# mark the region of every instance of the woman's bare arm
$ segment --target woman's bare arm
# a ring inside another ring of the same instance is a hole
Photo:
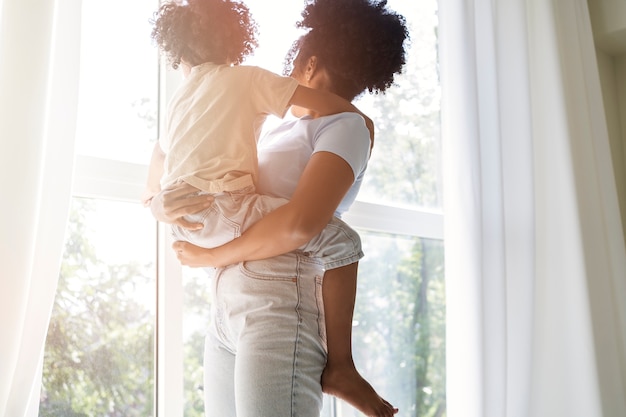
[[[354,181],[354,175],[350,166],[344,159],[330,152],[316,152],[310,159],[299,181],[296,189],[290,201],[264,217],[252,226],[238,238],[217,248],[204,249],[185,242],[176,242],[173,246],[181,263],[190,266],[212,266],[219,267],[247,260],[255,260],[267,258],[291,251],[299,247],[321,232],[332,217],[336,209]]]

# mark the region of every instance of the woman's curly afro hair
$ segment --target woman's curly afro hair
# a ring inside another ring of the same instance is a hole
[[[257,25],[251,16],[248,8],[243,4],[235,1],[225,0],[189,0],[184,3],[174,1],[162,4],[152,19],[153,27],[152,36],[161,50],[168,58],[173,68],[177,69],[182,59],[192,66],[208,62],[219,64],[240,64],[246,56],[252,53],[257,44]]]
[[[311,56],[317,56],[317,65],[326,69],[332,78],[334,92],[350,100],[367,90],[374,93],[383,92],[393,84],[394,75],[401,72],[406,60],[404,43],[409,37],[404,17],[386,8],[387,1],[355,0],[314,0],[307,5],[302,14],[302,19],[296,26],[309,30],[293,46],[287,57],[285,71],[292,66],[296,72]]]

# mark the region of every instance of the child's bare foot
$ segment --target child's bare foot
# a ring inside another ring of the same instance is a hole
[[[358,372],[354,366],[349,364],[344,366],[328,366],[328,363],[322,374],[321,382],[323,392],[341,399],[347,402],[369,417],[393,417],[399,410],[379,396],[374,389]]]

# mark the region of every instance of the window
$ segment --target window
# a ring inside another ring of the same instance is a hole
[[[78,198],[73,200],[66,236],[65,251],[46,345],[40,411],[40,416],[109,416],[118,415],[142,417],[153,414],[154,406],[154,394],[155,264],[152,249],[156,244],[154,223],[137,204],[113,201]]]
[[[141,164],[146,164],[146,155],[150,155],[157,134],[158,68],[158,53],[150,38],[151,26],[149,20],[158,5],[158,0],[126,2],[122,0],[112,0],[105,3],[90,0],[82,2],[82,30],[79,102],[77,128],[77,154]]]
[[[78,156],[71,213],[66,234],[65,251],[44,354],[43,384],[39,411],[41,416],[113,416],[142,417],[153,415],[156,409],[155,397],[156,263],[156,224],[138,203],[145,168],[132,162],[145,163],[156,137],[158,82],[158,55],[150,44],[148,19],[158,2],[132,2],[113,0],[105,3],[90,1],[82,2],[82,37],[77,142]]]
[[[170,249],[167,234],[138,203],[145,179],[147,162],[158,133],[159,114],[176,85],[179,75],[159,68],[156,48],[150,42],[150,20],[158,2],[129,2],[114,0],[105,4],[83,1],[83,40],[76,173],[72,214],[68,227],[65,256],[46,347],[40,416],[183,415],[187,417],[203,416],[201,365],[204,333],[207,326],[209,299],[205,273],[199,269],[180,268]],[[378,129],[375,147],[361,195],[345,219],[361,233],[366,257],[361,261],[353,332],[355,360],[358,368],[382,395],[400,408],[399,416],[445,416],[445,314],[439,142],[439,97],[436,48],[437,0],[388,0],[389,7],[405,15],[411,31],[410,58],[404,73],[386,95],[364,96],[356,105],[372,117]],[[261,0],[246,0],[260,26],[260,47],[249,62],[280,73],[284,55],[299,32],[290,23],[297,20],[303,3],[278,0],[270,7]],[[356,416],[354,409],[331,398],[325,398],[324,417]],[[116,31],[110,36],[105,28],[115,22]]]
[[[445,301],[443,267],[443,246],[440,240],[385,233],[364,231],[360,231],[366,256],[359,264],[358,290],[353,325],[353,343],[354,359],[358,369],[374,386],[379,393],[400,409],[399,416],[445,416]],[[339,416],[358,416],[354,409],[343,403],[337,403],[333,406],[340,410]]]

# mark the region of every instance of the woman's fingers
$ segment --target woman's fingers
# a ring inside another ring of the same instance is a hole
[[[181,217],[191,214],[198,213],[211,205],[213,201],[213,197],[205,194],[198,194],[198,189],[186,183],[182,182],[173,185],[165,189],[161,192],[161,196],[163,204],[163,210],[166,216],[171,219],[175,219],[176,223],[183,225]]]
[[[179,218],[173,223],[183,228],[190,230],[199,230],[203,228],[203,224],[201,223],[193,223],[188,221],[183,218]]]
[[[194,267],[207,267],[212,266],[210,261],[207,257],[209,254],[209,249],[202,248],[185,241],[177,241],[172,244],[173,251],[174,250],[179,261],[183,265]]]
[[[184,198],[170,199],[164,195],[164,210],[169,217],[174,218],[179,218],[191,214],[197,213],[209,207],[213,202],[213,197],[208,195],[197,195]]]

